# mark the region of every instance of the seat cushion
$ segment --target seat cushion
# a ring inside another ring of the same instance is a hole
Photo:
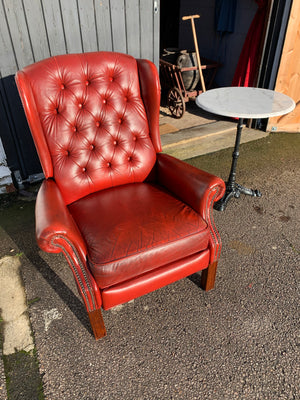
[[[196,253],[208,248],[209,233],[206,222],[191,208],[177,199],[160,187],[146,183],[135,183],[108,189],[92,194],[69,205],[69,209],[81,232],[87,244],[89,265],[99,287],[103,289],[141,275],[154,269]]]

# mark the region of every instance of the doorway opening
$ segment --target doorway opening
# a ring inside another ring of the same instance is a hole
[[[212,87],[220,87],[231,86],[240,55],[251,24],[258,9],[258,3],[254,0],[238,0],[227,1],[217,0],[213,1],[207,0],[200,0],[196,2],[192,0],[161,0],[160,5],[160,58],[167,49],[175,49],[188,51],[195,48],[190,20],[183,21],[181,17],[198,14],[201,18],[195,19],[195,26],[200,56],[200,60],[207,59],[220,63]],[[170,114],[166,102],[162,102],[164,116],[170,119],[166,122],[180,127],[186,125],[201,125],[213,122],[217,119],[201,111],[192,99],[185,103],[187,116],[182,122],[178,121]],[[282,0],[266,0],[265,5],[267,9],[267,17],[264,22],[263,37],[259,45],[260,56],[259,65],[260,65],[266,41],[264,38],[268,30],[270,12],[274,3]],[[227,3],[228,11],[227,17],[218,15],[218,8],[223,4]]]

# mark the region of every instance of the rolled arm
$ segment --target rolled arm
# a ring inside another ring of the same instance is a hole
[[[58,237],[67,237],[72,243],[76,243],[76,246],[81,256],[85,258],[87,252],[85,243],[77,226],[64,202],[63,198],[57,185],[51,178],[43,182],[37,196],[35,213],[36,211],[36,233],[37,241],[41,249],[47,252],[52,252],[57,253],[62,250],[56,246],[56,241]]]
[[[55,253],[63,252],[71,268],[80,293],[88,311],[92,311],[100,307],[102,303],[100,291],[96,283],[87,266],[86,258],[87,252],[86,246],[83,238],[65,203],[58,187],[53,180],[49,179],[43,182],[39,191],[36,202],[36,236],[38,244],[43,251]]]
[[[209,248],[210,246],[210,265],[219,260],[222,244],[221,239],[218,231],[214,223],[212,209],[214,203],[222,197],[225,191],[225,184],[223,180],[204,171],[198,169],[184,162],[165,154],[157,154],[156,175],[156,179],[157,183],[164,187],[199,213],[206,222],[210,233]]]
[[[171,156],[159,153],[161,154],[157,154],[156,177],[159,184],[166,188],[201,215],[203,219],[207,220],[207,210],[211,205],[222,197],[225,191],[225,184],[223,180],[218,177],[201,170]]]

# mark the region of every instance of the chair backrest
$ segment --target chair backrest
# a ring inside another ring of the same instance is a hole
[[[139,70],[139,61],[128,55],[110,52],[99,52],[95,53],[73,54],[52,57],[26,67],[16,75],[16,81],[27,118],[46,178],[53,177],[58,185],[67,204],[96,191],[123,184],[143,181],[152,169],[156,159],[157,146],[153,145],[147,115],[141,93]]]

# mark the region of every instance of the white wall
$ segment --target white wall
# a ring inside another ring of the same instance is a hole
[[[215,0],[181,0],[180,18],[179,39],[179,47],[182,49],[194,48],[193,36],[190,21],[182,21],[182,16],[187,15],[200,14],[200,19],[195,20],[200,55],[220,62],[224,65],[218,72],[215,80],[218,86],[230,86],[241,51],[249,28],[258,6],[254,0],[237,0],[236,18],[235,25],[235,32],[228,34],[221,38],[216,32],[214,23],[215,4]]]

